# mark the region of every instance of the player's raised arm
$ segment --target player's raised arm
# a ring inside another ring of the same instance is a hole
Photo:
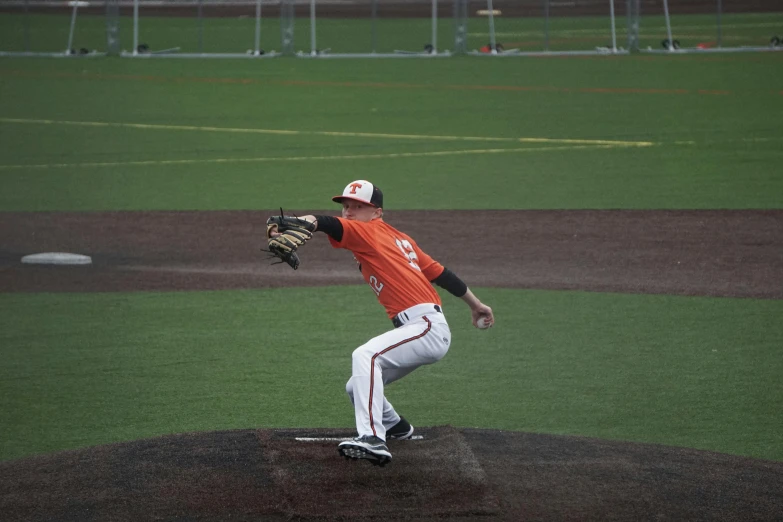
[[[278,224],[273,221],[278,217],[274,215],[267,224],[268,228],[268,237],[278,237],[281,233],[276,225]],[[311,232],[315,232],[318,228],[318,222],[316,216],[310,215],[295,218],[301,220],[311,223],[313,227]]]
[[[318,231],[323,232],[337,241],[341,241],[344,230],[340,220],[332,216],[318,215],[307,215],[297,218],[306,221],[312,224],[313,227],[312,232]],[[269,238],[273,238],[281,234],[276,229],[269,232]]]

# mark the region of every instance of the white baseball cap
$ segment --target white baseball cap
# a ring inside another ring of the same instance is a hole
[[[332,198],[333,201],[340,203],[345,199],[353,200],[372,205],[377,208],[383,208],[383,195],[380,189],[368,181],[364,180],[357,180],[348,184],[341,195]]]

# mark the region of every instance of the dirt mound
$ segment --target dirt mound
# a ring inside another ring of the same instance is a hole
[[[423,249],[450,268],[473,287],[557,289],[783,299],[783,210],[701,211],[638,211],[616,210],[510,211],[388,211],[386,221],[412,235]],[[4,213],[0,222],[0,292],[72,291],[196,290],[356,284],[364,283],[349,252],[332,249],[321,233],[303,249],[301,269],[294,271],[285,266],[271,266],[259,248],[263,242],[266,218],[278,211],[163,212]],[[94,264],[82,267],[45,267],[20,264],[22,255],[58,251],[91,255]]]
[[[348,430],[241,430],[177,435],[70,451],[0,463],[0,509],[4,520],[288,520],[292,519],[351,520],[383,519],[388,520],[474,519],[489,520],[779,520],[783,518],[783,464],[688,449],[570,437],[445,427],[417,429],[423,440],[392,441],[393,463],[383,468],[341,459],[336,451],[337,439],[350,436]]]

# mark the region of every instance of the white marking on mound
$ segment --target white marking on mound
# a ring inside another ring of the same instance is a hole
[[[92,260],[90,256],[78,254],[61,252],[45,252],[35,254],[27,255],[21,258],[21,262],[25,264],[38,264],[61,265],[85,265],[92,264]]]
[[[352,437],[345,438],[335,437],[295,437],[295,440],[301,442],[340,442],[352,440]],[[405,440],[423,440],[425,436],[419,435],[415,435],[410,438]]]

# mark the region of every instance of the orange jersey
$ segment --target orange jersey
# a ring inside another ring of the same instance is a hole
[[[440,296],[429,282],[442,274],[444,267],[420,249],[411,238],[380,219],[375,219],[369,222],[362,222],[338,218],[343,227],[343,237],[339,243],[329,236],[329,240],[333,247],[351,250],[360,265],[363,277],[371,287],[386,310],[388,317],[392,318],[400,312],[418,304],[427,303],[441,304]]]

